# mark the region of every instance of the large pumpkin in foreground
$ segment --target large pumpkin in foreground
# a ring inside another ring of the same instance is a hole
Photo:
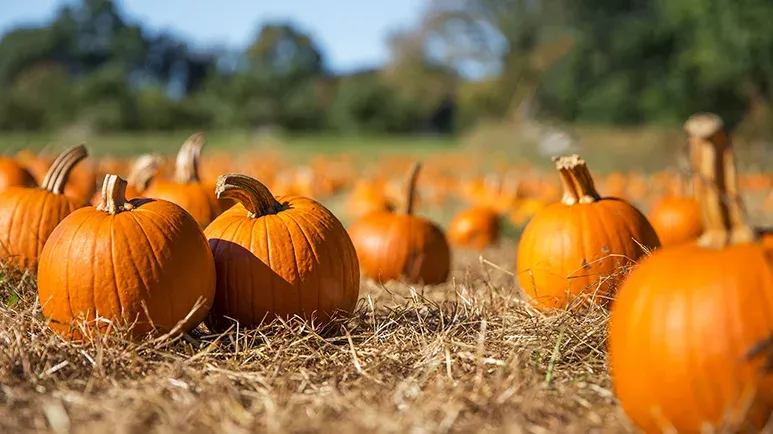
[[[411,170],[405,185],[406,189],[404,208],[398,212],[384,211],[375,211],[365,215],[351,225],[349,231],[359,258],[363,274],[377,281],[385,282],[402,278],[411,283],[421,283],[429,285],[442,283],[447,280],[450,270],[451,255],[449,245],[444,232],[434,222],[413,213],[416,184],[421,164],[417,162]]]
[[[86,206],[85,201],[65,195],[64,191],[71,172],[78,163],[87,157],[87,149],[82,145],[78,145],[63,152],[52,164],[40,187],[33,188],[18,186],[10,187],[0,194],[0,260],[20,268],[36,270],[37,261],[47,239],[57,225],[68,215],[76,209]]]
[[[631,266],[649,250],[660,246],[657,235],[645,216],[636,208],[624,200],[611,197],[602,198],[597,192],[593,180],[584,160],[575,154],[554,159],[564,190],[562,201],[547,206],[537,213],[525,227],[519,243],[517,257],[517,276],[520,286],[536,307],[541,309],[564,308],[582,306],[590,302],[606,304],[613,295],[614,290],[624,275],[627,267]]]
[[[199,226],[182,208],[168,201],[147,199],[125,200],[126,182],[115,175],[107,175],[103,187],[103,197],[99,206],[79,209],[63,220],[51,235],[42,252],[38,272],[38,292],[43,314],[54,331],[69,339],[82,339],[84,329],[103,330],[106,326],[104,321],[96,323],[100,318],[133,324],[132,336],[141,337],[155,328],[163,332],[188,332],[202,321],[209,311],[215,293],[215,267],[211,251]]]
[[[609,327],[609,358],[614,390],[626,414],[646,433],[669,431],[684,433],[717,432],[760,432],[773,413],[773,271],[770,254],[747,223],[739,192],[730,142],[718,117],[700,113],[690,118],[685,126],[697,155],[696,195],[700,202],[705,230],[697,242],[662,249],[642,261],[621,287],[612,309]]]
[[[164,179],[157,179],[143,192],[143,196],[170,201],[180,206],[192,215],[202,228],[207,226],[221,211],[220,206],[212,188],[200,181],[198,170],[200,154],[205,141],[204,133],[195,133],[189,137],[179,150],[175,164],[174,178],[170,180]]]
[[[218,178],[216,193],[218,198],[235,200],[239,202],[215,219],[205,230],[217,266],[217,293],[208,324],[219,331],[229,327],[233,319],[238,321],[241,327],[253,327],[276,316],[286,318],[295,315],[324,322],[338,312],[351,314],[358,298],[360,277],[357,257],[350,239],[341,222],[321,204],[309,198],[297,196],[274,197],[263,184],[245,175],[229,174]]]

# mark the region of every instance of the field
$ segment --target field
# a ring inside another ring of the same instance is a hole
[[[539,433],[634,432],[614,398],[606,363],[606,311],[600,308],[545,316],[524,302],[514,276],[518,236],[525,220],[510,218],[503,241],[480,252],[454,248],[451,279],[445,284],[426,287],[397,282],[381,285],[363,278],[357,310],[351,318],[323,327],[296,320],[269,324],[254,330],[212,334],[203,326],[177,340],[163,337],[132,344],[121,332],[91,343],[67,344],[49,330],[40,314],[33,276],[4,273],[0,291],[0,432],[113,433],[247,432],[492,432]],[[243,133],[210,133],[202,159],[212,156],[212,163],[202,164],[202,173],[245,169],[247,160],[258,173],[271,173],[275,191],[281,183],[272,162],[289,167],[308,165],[323,177],[342,174],[337,162],[346,161],[345,187],[320,199],[348,225],[356,217],[351,211],[350,193],[357,180],[385,171],[399,185],[405,167],[416,159],[424,160],[426,175],[418,212],[446,226],[453,214],[475,200],[474,194],[461,192],[449,179],[472,179],[487,173],[513,169],[526,180],[545,179],[557,183],[544,142],[545,131],[494,130],[453,140],[434,138],[279,138]],[[580,152],[596,175],[601,193],[619,190],[645,211],[665,192],[658,173],[675,168],[685,140],[679,131],[604,131],[584,129],[572,132],[578,143],[559,149],[557,153]],[[10,153],[23,148],[39,150],[85,141],[96,156],[129,156],[146,152],[172,154],[190,132],[132,136],[96,136],[72,132],[60,136],[12,135],[0,138],[0,147]],[[758,185],[773,163],[768,148],[750,141],[739,141],[738,154],[750,185]],[[746,198],[756,225],[769,223],[768,183],[748,190]],[[614,180],[621,173],[625,182],[619,186]]]

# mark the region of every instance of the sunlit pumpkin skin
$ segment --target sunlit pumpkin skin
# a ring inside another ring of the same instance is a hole
[[[214,255],[217,271],[217,290],[215,302],[208,324],[217,330],[226,329],[234,323],[229,318],[237,320],[241,327],[252,327],[276,317],[288,318],[294,315],[324,323],[337,313],[346,314],[353,312],[358,297],[360,277],[358,260],[353,244],[341,222],[321,204],[309,198],[297,196],[274,196],[258,181],[243,175],[230,174],[220,176],[216,189],[218,198],[229,198],[239,202],[219,216],[204,230]]]
[[[12,186],[31,187],[37,186],[37,184],[33,176],[23,167],[13,159],[8,157],[0,157],[0,193]]]
[[[702,222],[700,216],[700,208],[695,198],[672,196],[664,198],[653,207],[649,214],[648,219],[658,235],[662,246],[668,246],[696,240],[702,232],[703,228]]]
[[[496,210],[487,206],[476,206],[462,211],[455,216],[450,223],[448,229],[448,238],[452,245],[455,245],[478,250],[482,250],[497,242],[500,235],[500,217]]]
[[[624,282],[612,307],[609,328],[609,360],[614,390],[625,412],[644,433],[657,433],[670,431],[684,433],[717,432],[760,432],[773,413],[773,372],[770,365],[773,354],[773,270],[770,253],[747,223],[736,182],[730,142],[718,117],[706,114],[692,116],[684,126],[690,137],[690,146],[703,153],[697,165],[696,186],[706,184],[696,191],[705,230],[697,241],[662,249],[643,260]]]
[[[195,133],[183,144],[177,156],[174,180],[157,179],[151,184],[143,194],[148,197],[167,200],[180,206],[193,216],[202,228],[207,226],[221,211],[219,203],[211,186],[200,182],[198,172],[198,162],[201,149],[205,142],[205,136],[201,133]]]
[[[156,329],[161,332],[187,332],[198,325],[209,312],[215,294],[215,267],[213,257],[203,233],[192,217],[177,205],[164,200],[138,199],[127,201],[124,193],[126,182],[115,175],[107,175],[103,187],[103,202],[97,207],[86,207],[73,212],[58,225],[42,251],[38,273],[38,292],[43,314],[52,329],[67,339],[78,340],[89,337],[80,330],[105,331],[107,326],[103,320],[94,327],[97,317],[133,324],[131,335],[137,339]]]
[[[64,195],[64,189],[69,175],[74,167],[88,155],[85,147],[81,145],[68,149],[59,156],[44,179],[41,187],[30,188],[17,186],[11,187],[0,194],[0,260],[19,268],[35,270],[37,266],[37,261],[46,241],[56,226],[69,214],[79,208],[86,206],[86,202]]]
[[[379,211],[374,211],[360,218],[350,226],[349,231],[357,253],[363,274],[372,279],[382,282],[403,279],[409,283],[438,284],[446,281],[450,271],[451,254],[448,242],[444,233],[438,226],[429,220],[413,214],[413,197],[415,193],[416,181],[421,166],[418,162],[410,172],[404,210],[398,213]]]
[[[543,310],[572,308],[586,306],[590,303],[606,305],[614,294],[614,290],[624,275],[625,268],[631,266],[649,250],[661,246],[656,233],[643,214],[631,204],[621,199],[611,197],[601,198],[596,191],[590,174],[584,161],[575,155],[554,159],[565,189],[563,201],[546,206],[531,219],[523,231],[518,247],[517,260],[517,277],[520,286],[535,307]]]

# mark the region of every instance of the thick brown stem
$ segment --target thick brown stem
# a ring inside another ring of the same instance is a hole
[[[721,119],[715,114],[701,113],[691,116],[686,122],[683,129],[687,132],[694,169],[694,193],[700,204],[704,228],[704,232],[697,242],[700,246],[720,249],[728,245],[750,242],[758,239],[754,229],[748,224],[747,215],[738,189],[736,169],[732,146]]]
[[[257,180],[248,176],[240,174],[224,174],[219,177],[216,186],[215,192],[218,199],[230,199],[238,201],[247,209],[249,217],[254,218],[267,215],[276,214],[282,210],[283,206],[276,199],[266,186]]]
[[[159,168],[162,162],[162,158],[158,155],[154,154],[143,154],[134,161],[128,174],[126,179],[128,184],[133,187],[136,191],[141,192],[147,188],[152,178],[158,174]]]
[[[553,158],[564,185],[564,197],[561,202],[568,205],[577,203],[584,204],[589,204],[601,199],[595,187],[595,183],[588,169],[585,161],[576,154],[566,156],[558,157]]]
[[[417,179],[422,166],[422,162],[418,161],[412,167],[408,174],[405,184],[405,202],[403,205],[403,213],[409,215],[413,214],[415,200]]]
[[[206,141],[204,133],[198,132],[190,136],[181,147],[177,155],[175,169],[175,181],[181,184],[197,182],[199,181],[198,169],[201,150]]]
[[[134,207],[126,198],[125,191],[128,184],[125,180],[114,174],[107,174],[102,185],[102,193],[101,200],[97,208],[98,211],[106,212],[114,215],[124,211],[131,211]]]
[[[59,155],[52,164],[47,172],[41,185],[42,188],[56,194],[62,194],[71,172],[77,164],[89,155],[84,145],[81,144],[70,148]]]

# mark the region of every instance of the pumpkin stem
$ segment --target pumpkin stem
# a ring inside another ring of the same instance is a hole
[[[143,154],[134,161],[126,178],[128,184],[135,188],[139,192],[144,191],[148,186],[152,178],[158,174],[162,160],[160,156],[156,154]]]
[[[561,201],[564,205],[575,205],[578,201],[578,196],[573,182],[571,176],[566,168],[565,168],[561,157],[554,156],[552,159],[557,169],[562,186],[563,194]]]
[[[126,198],[125,191],[128,184],[127,181],[114,174],[107,174],[104,179],[102,186],[102,193],[101,200],[96,209],[114,215],[124,211],[129,211],[135,208]]]
[[[240,174],[225,174],[218,177],[215,192],[218,199],[230,199],[238,201],[247,209],[249,217],[254,218],[267,215],[276,214],[282,210],[283,206],[276,199],[267,187],[257,180],[248,176]]]
[[[721,249],[730,244],[737,244],[751,242],[759,238],[748,222],[746,211],[739,192],[735,161],[731,141],[724,128],[724,123],[718,115],[707,113],[700,113],[690,117],[683,126],[688,136],[694,171],[694,193],[700,204],[705,231],[698,241],[699,246]]]
[[[175,170],[175,181],[180,184],[199,182],[199,178],[198,169],[201,150],[206,141],[205,135],[201,132],[197,132],[190,136],[181,147],[176,157]]]
[[[70,148],[61,153],[55,160],[47,172],[41,185],[42,188],[56,194],[62,194],[71,172],[77,164],[88,156],[87,148],[82,144]]]
[[[407,179],[405,183],[405,201],[403,211],[403,213],[409,215],[413,214],[416,191],[416,185],[419,173],[422,167],[422,162],[416,161],[408,173]]]

